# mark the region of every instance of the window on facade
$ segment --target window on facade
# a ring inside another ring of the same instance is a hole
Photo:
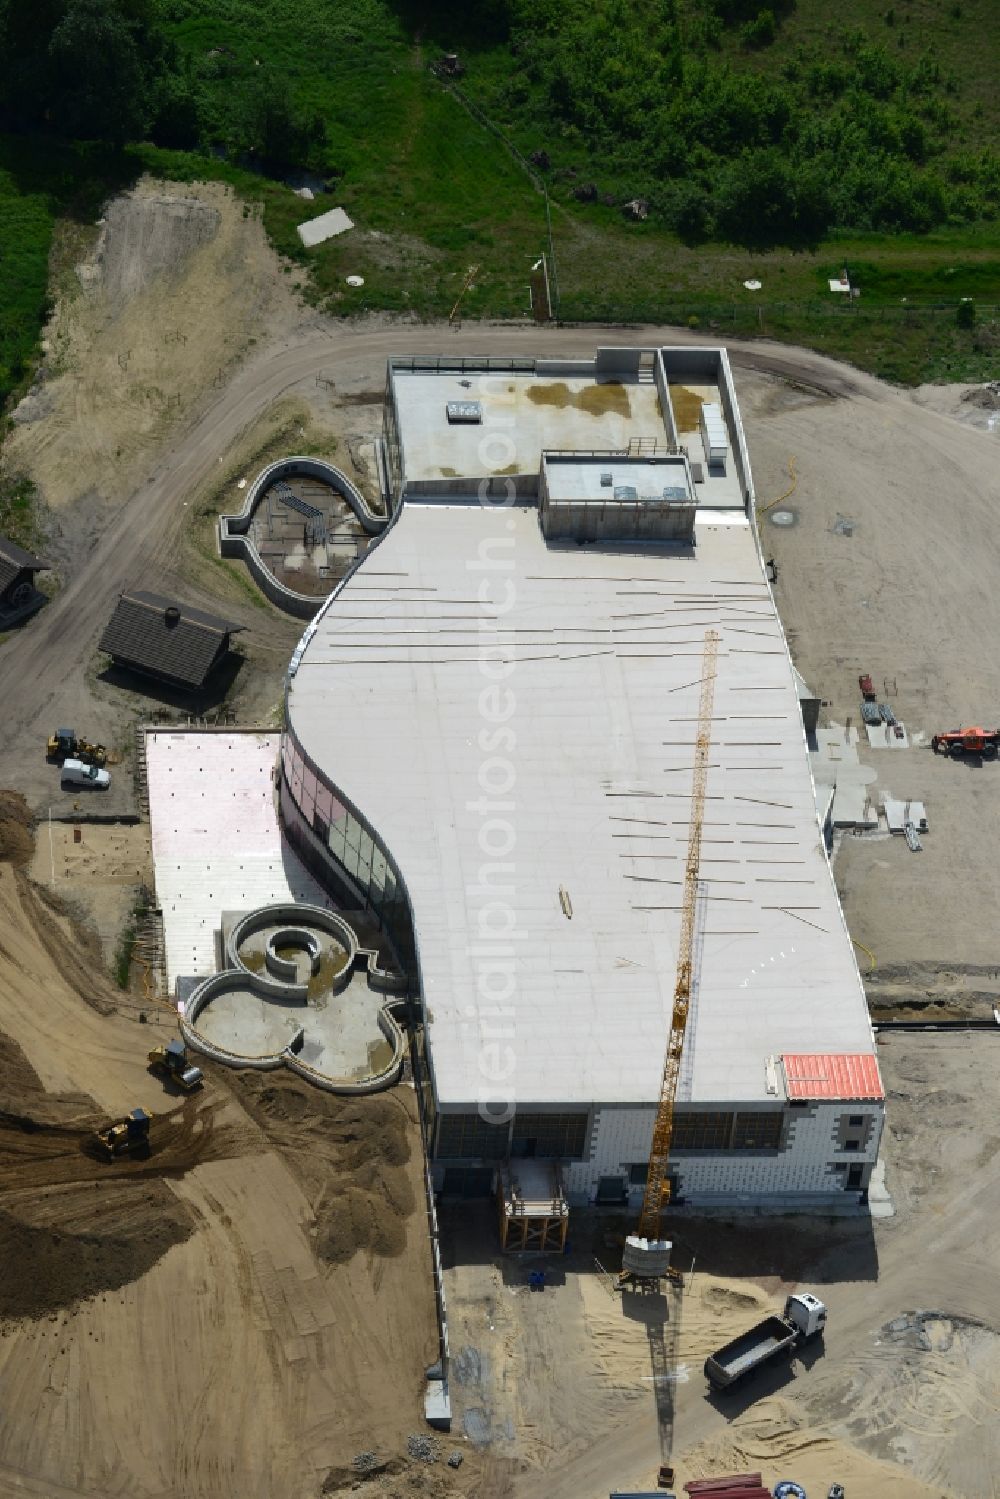
[[[369,833],[362,826],[359,842],[359,865],[358,880],[363,889],[367,892],[370,884],[373,849],[373,841]]]
[[[346,841],[346,819],[341,819],[333,824],[330,828],[328,838],[328,844],[331,854],[337,861],[342,863]]]
[[[645,1188],[648,1178],[648,1163],[637,1163],[629,1166],[629,1182],[631,1186]]]
[[[446,1159],[473,1159],[496,1160],[504,1159],[507,1154],[509,1124],[492,1124],[482,1119],[478,1113],[464,1114],[448,1114],[439,1115],[436,1156]]]
[[[289,783],[292,796],[296,805],[301,807],[302,795],[302,771],[303,767],[300,755],[293,749],[291,760]]]
[[[853,1152],[860,1151],[862,1147],[860,1139],[850,1139],[845,1142],[844,1150]]]
[[[380,912],[384,904],[387,869],[387,862],[381,849],[376,844],[373,848],[371,872],[371,896],[373,904]]]
[[[674,1117],[672,1150],[722,1150],[729,1149],[734,1116],[728,1112],[714,1112],[678,1111]]]
[[[854,1128],[864,1126],[864,1115],[851,1115],[848,1119],[848,1126]]]
[[[582,1156],[586,1142],[588,1115],[567,1113],[535,1114],[518,1112],[514,1117],[512,1139],[512,1153],[529,1147],[532,1154],[542,1157],[577,1158]]]
[[[739,1150],[755,1150],[778,1149],[781,1143],[782,1117],[780,1111],[736,1113],[731,1148]]]
[[[331,791],[320,778],[317,778],[316,799],[316,810],[319,817],[328,825],[332,822],[334,817],[333,808],[334,803]]]

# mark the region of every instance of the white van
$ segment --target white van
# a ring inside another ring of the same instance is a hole
[[[63,763],[61,770],[61,780],[63,785],[77,785],[103,789],[108,789],[110,782],[110,774],[105,770],[74,758],[68,758]]]

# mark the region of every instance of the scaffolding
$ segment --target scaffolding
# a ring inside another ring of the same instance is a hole
[[[568,1230],[569,1207],[564,1194],[558,1164],[550,1161],[520,1160],[509,1163],[501,1169],[497,1192],[502,1250],[516,1252],[564,1252]]]

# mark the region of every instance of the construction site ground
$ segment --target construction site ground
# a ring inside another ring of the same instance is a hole
[[[146,1051],[175,1030],[171,1010],[113,986],[107,964],[148,869],[143,833],[86,826],[87,811],[134,812],[130,750],[135,722],[205,715],[275,725],[284,669],[301,626],[259,600],[241,572],[211,552],[212,513],[241,505],[240,480],[271,452],[322,448],[372,492],[367,443],[378,430],[386,357],[411,352],[589,355],[598,343],[711,342],[710,330],[496,327],[332,322],[302,309],[256,218],[220,188],[146,184],[111,208],[79,274],[62,275],[45,377],[29,396],[3,462],[36,480],[58,586],[43,612],[0,644],[0,777],[38,816],[36,853],[19,804],[0,798],[0,1090],[0,1218],[7,1248],[2,1292],[0,1494],[190,1496],[405,1492],[591,1497],[650,1484],[667,1437],[681,1476],[750,1466],[809,1484],[909,1499],[994,1496],[1000,1317],[991,1250],[1000,1204],[1000,1155],[989,1100],[1000,1036],[893,1035],[879,1045],[888,1096],[887,1183],[897,1216],[877,1221],[678,1223],[672,1232],[698,1258],[670,1369],[650,1341],[664,1307],[613,1300],[593,1259],[614,1267],[616,1223],[573,1219],[570,1255],[552,1265],[545,1291],[528,1291],[525,1264],[499,1258],[491,1211],[445,1211],[458,1470],[407,1455],[406,1435],[421,1429],[421,1375],[437,1351],[412,1092],[346,1105],[282,1077],[265,1085],[211,1069],[202,1095],[174,1097],[146,1075]],[[834,865],[872,996],[887,1011],[987,1014],[999,989],[995,762],[935,759],[928,738],[939,728],[1000,721],[992,531],[1000,491],[999,436],[948,392],[903,393],[819,356],[762,342],[730,346],[759,499],[794,513],[791,527],[760,522],[794,659],[833,722],[857,721],[859,671],[886,685],[913,748],[888,755],[861,750],[892,795],[925,800],[931,827],[917,855],[901,839],[844,837]],[[177,595],[241,623],[242,666],[196,701],[107,673],[96,643],[120,590],[129,586]],[[794,1283],[819,1290],[832,1312],[823,1356],[765,1376],[729,1404],[708,1399],[700,1367],[708,1346],[738,1332]],[[113,747],[112,791],[103,799],[77,797],[82,842],[46,816],[75,813],[43,755],[46,735],[65,723]],[[139,1103],[157,1113],[151,1158],[110,1167],[88,1151],[93,1128]],[[351,1465],[362,1449],[376,1452],[379,1470],[364,1478]]]

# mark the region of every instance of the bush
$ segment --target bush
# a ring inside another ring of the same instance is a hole
[[[741,44],[748,49],[760,48],[768,45],[774,41],[776,33],[776,24],[773,11],[765,8],[759,11],[755,18],[742,26],[739,33]]]
[[[959,328],[970,329],[975,326],[976,318],[976,311],[975,304],[971,298],[965,297],[959,302],[956,313],[956,322]]]

